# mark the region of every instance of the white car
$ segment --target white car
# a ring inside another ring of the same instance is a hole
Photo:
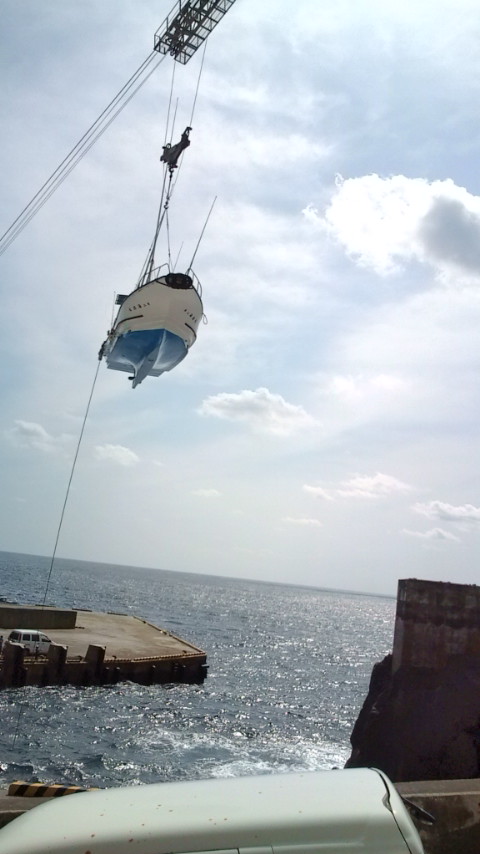
[[[52,641],[47,635],[34,629],[16,629],[11,631],[7,639],[9,642],[21,644],[30,654],[47,654]]]

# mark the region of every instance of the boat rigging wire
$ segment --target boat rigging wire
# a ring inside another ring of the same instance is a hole
[[[157,62],[156,52],[152,52],[112,100],[34,196],[0,238],[0,256],[4,253],[30,221],[38,212],[103,134],[163,61],[166,57],[163,54]]]

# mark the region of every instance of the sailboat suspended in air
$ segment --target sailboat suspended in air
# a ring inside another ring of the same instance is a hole
[[[200,284],[190,266],[185,273],[172,272],[167,263],[155,269],[155,248],[163,220],[168,214],[168,206],[172,190],[172,178],[182,152],[190,145],[189,136],[191,128],[187,126],[178,143],[165,145],[160,160],[165,164],[169,174],[168,186],[163,205],[163,192],[153,243],[136,287],[129,295],[117,295],[116,302],[119,309],[113,325],[99,351],[99,359],[105,358],[108,369],[129,372],[133,389],[148,376],[156,377],[176,367],[185,357],[196,339],[198,326],[203,317],[203,309]]]

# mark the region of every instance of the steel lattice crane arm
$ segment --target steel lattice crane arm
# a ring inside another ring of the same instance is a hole
[[[186,64],[236,0],[179,0],[155,34],[154,39],[154,50],[160,53],[172,55],[176,61]]]

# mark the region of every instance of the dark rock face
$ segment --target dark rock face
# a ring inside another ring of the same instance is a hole
[[[475,656],[451,656],[442,670],[408,666],[400,667],[392,676],[392,655],[388,656],[373,668],[368,694],[351,735],[352,753],[345,767],[359,767],[372,766],[383,770],[394,782],[422,780],[475,778],[480,776],[480,660]]]

